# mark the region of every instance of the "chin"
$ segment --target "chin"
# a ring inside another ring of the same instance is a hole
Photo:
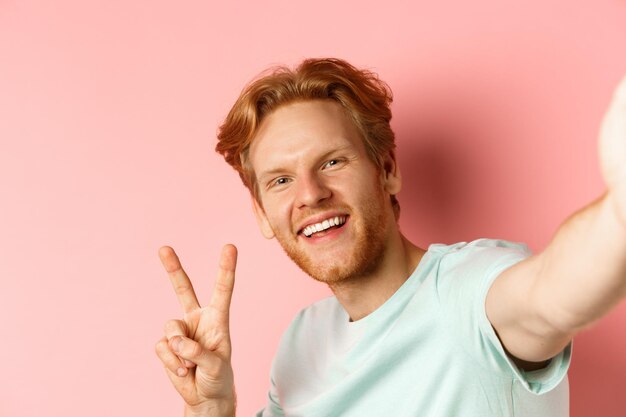
[[[384,258],[384,252],[385,244],[384,239],[368,239],[367,236],[383,236],[375,232],[371,234],[364,234],[362,239],[357,239],[357,243],[350,254],[335,257],[332,263],[324,261],[314,260],[309,256],[301,251],[294,248],[283,245],[284,251],[296,264],[301,269],[307,274],[317,281],[331,285],[350,280],[373,273],[378,269]]]
[[[389,220],[393,215],[392,211],[387,212],[382,203],[384,197],[374,198],[367,203],[362,205],[359,211],[350,210],[350,220],[345,226],[350,228],[348,240],[341,243],[343,249],[338,252],[332,251],[329,246],[328,256],[320,256],[321,246],[316,249],[317,255],[312,253],[290,236],[282,236],[277,234],[276,237],[286,254],[306,273],[316,280],[330,285],[362,277],[373,273],[378,270],[384,259],[390,229]]]

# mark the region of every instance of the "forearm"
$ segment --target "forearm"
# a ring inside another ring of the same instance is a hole
[[[626,222],[618,214],[618,209],[612,195],[608,193],[601,198],[574,214],[561,225],[552,241],[541,255],[542,261],[538,281],[537,302],[548,315],[548,319],[559,329],[572,334],[591,324],[603,316],[626,296]]]

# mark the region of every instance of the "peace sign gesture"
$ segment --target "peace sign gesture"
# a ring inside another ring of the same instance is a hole
[[[167,271],[184,313],[182,320],[170,320],[165,323],[165,336],[156,343],[156,353],[165,366],[166,372],[172,383],[186,403],[186,416],[234,416],[235,403],[234,378],[231,363],[231,345],[229,327],[229,311],[234,284],[237,250],[233,245],[226,245],[222,250],[216,283],[209,305],[205,307],[200,306],[189,277],[185,273],[175,252],[171,247],[165,246],[159,249],[159,256],[164,267]]]

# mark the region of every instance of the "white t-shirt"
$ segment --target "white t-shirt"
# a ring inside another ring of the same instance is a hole
[[[569,415],[567,373],[571,356],[571,344],[542,370],[528,372],[518,369],[506,354],[486,316],[485,307],[486,294],[493,281],[502,271],[531,254],[525,245],[496,240],[481,239],[468,243],[463,242],[452,245],[432,244],[412,275],[383,305],[363,319],[353,322],[334,296],[324,299],[300,311],[284,334],[272,366],[268,405],[256,417],[292,416],[297,417],[348,416],[363,417],[398,417],[409,416],[432,417],[565,417]]]

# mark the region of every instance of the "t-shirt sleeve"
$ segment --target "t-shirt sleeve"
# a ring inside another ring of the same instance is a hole
[[[459,346],[481,367],[487,371],[516,379],[530,392],[540,394],[550,391],[558,385],[567,373],[571,358],[571,342],[563,351],[553,358],[545,368],[536,371],[526,372],[518,368],[506,353],[486,315],[485,304],[487,293],[494,280],[505,270],[532,254],[526,245],[499,240],[480,239],[467,244],[456,246],[442,257],[438,273],[438,292],[443,318]]]
[[[272,376],[271,381],[270,389],[268,393],[268,402],[267,406],[256,413],[255,417],[283,417],[284,413],[279,403],[277,390]]]

